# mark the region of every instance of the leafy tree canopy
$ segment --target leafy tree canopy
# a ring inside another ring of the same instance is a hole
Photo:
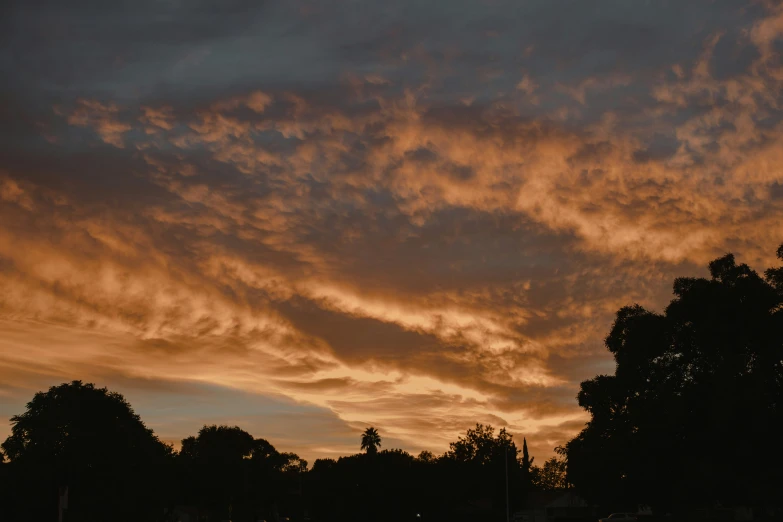
[[[119,520],[148,519],[162,512],[163,493],[173,449],[163,443],[143,423],[121,394],[75,380],[35,394],[23,413],[12,417],[12,434],[1,444],[16,475],[17,501],[26,506],[26,516],[50,518],[56,500],[53,493],[41,501],[36,499],[43,493],[56,492],[58,487],[68,486],[70,494],[69,510],[73,519],[95,520],[107,511],[122,509],[115,518]]]
[[[487,464],[498,458],[503,459],[507,448],[515,459],[518,452],[510,434],[504,428],[500,430],[496,437],[494,427],[477,423],[475,428],[468,429],[465,436],[460,436],[457,441],[450,443],[450,450],[446,453],[446,457],[459,462],[470,462],[478,464]]]
[[[62,471],[88,468],[97,469],[110,467],[119,460],[142,464],[148,461],[171,453],[171,448],[160,442],[150,429],[146,427],[121,394],[76,381],[49,388],[48,392],[38,392],[27,405],[26,412],[11,417],[12,433],[1,446],[11,461],[26,461],[59,467]]]
[[[585,429],[567,445],[568,479],[594,499],[608,501],[607,494],[619,495],[629,502],[642,502],[663,507],[688,504],[712,505],[715,501],[749,504],[771,494],[781,483],[783,456],[778,440],[783,411],[783,268],[768,269],[764,278],[729,254],[709,263],[710,278],[677,278],[673,284],[674,298],[661,315],[634,304],[620,309],[605,344],[617,363],[614,375],[600,375],[582,383],[577,402],[592,416]],[[783,246],[777,256],[783,258]]]

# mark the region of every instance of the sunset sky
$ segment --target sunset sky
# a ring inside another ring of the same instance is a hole
[[[0,20],[0,439],[11,433],[9,421],[38,390],[76,378],[121,392],[162,439],[175,443],[208,423],[235,424],[309,460],[356,453],[363,428],[376,426],[388,447],[438,452],[477,421],[526,437],[538,463],[581,429],[587,417],[574,400],[580,381],[615,368],[602,343],[618,307],[636,302],[659,311],[669,301],[674,276],[706,276],[706,262],[730,250],[757,270],[775,264],[774,251],[783,238],[783,65],[783,8],[779,2],[724,0],[303,1],[199,0],[18,0],[4,4]]]

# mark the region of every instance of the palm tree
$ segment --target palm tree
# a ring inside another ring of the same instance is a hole
[[[369,427],[363,432],[361,440],[361,449],[366,451],[367,454],[377,454],[378,449],[381,445],[381,438],[377,430],[373,427]]]

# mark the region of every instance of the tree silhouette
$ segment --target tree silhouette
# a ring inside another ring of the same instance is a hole
[[[460,436],[456,442],[452,442],[446,456],[461,462],[471,462],[481,464],[488,464],[501,455],[505,455],[506,446],[512,448],[511,453],[515,460],[518,452],[510,434],[504,428],[500,430],[496,438],[493,426],[477,424],[475,428],[468,429],[464,437]]]
[[[511,509],[518,507],[525,490],[521,476],[522,467],[534,468],[524,440],[521,459],[510,433],[479,423],[450,445],[449,451],[439,456],[423,450],[417,458],[402,449],[378,450],[382,440],[373,426],[362,434],[362,447],[372,458],[359,454],[332,459],[318,459],[309,472],[305,461],[293,453],[277,451],[271,443],[236,426],[202,426],[197,435],[184,438],[178,453],[159,441],[143,423],[121,395],[76,381],[36,394],[24,413],[13,417],[13,430],[0,451],[0,491],[5,495],[0,505],[0,519],[52,520],[57,518],[58,488],[69,486],[67,521],[130,520],[163,521],[165,507],[182,506],[200,520],[307,520],[350,522],[371,519],[381,522],[424,520],[458,522],[501,519],[505,516],[507,475]],[[167,522],[176,517],[169,510]]]
[[[189,437],[183,440],[179,458],[183,475],[181,479],[184,485],[183,500],[185,504],[195,505],[210,516],[217,519],[228,518],[230,512],[235,519],[269,517],[276,508],[289,500],[290,490],[299,489],[300,477],[307,470],[307,462],[301,459],[295,453],[280,453],[266,439],[256,439],[238,426],[203,426],[196,437]]]
[[[418,460],[425,463],[431,463],[435,462],[436,459],[433,453],[427,450],[422,450],[417,457],[417,461]]]
[[[69,517],[73,520],[100,520],[110,511],[116,520],[158,519],[163,512],[164,500],[161,496],[167,479],[172,449],[164,444],[147,428],[120,394],[76,380],[35,394],[23,413],[12,417],[12,434],[1,444],[16,475],[18,501],[24,504],[25,516],[43,520],[56,518],[58,487],[67,486],[69,491]]]
[[[363,433],[361,439],[361,444],[360,449],[365,450],[368,455],[376,455],[381,444],[381,438],[377,430],[373,427],[368,427]]]
[[[522,458],[520,462],[520,466],[522,475],[523,487],[529,488],[533,482],[533,464],[534,458],[530,457],[527,446],[526,438],[523,438]]]
[[[567,463],[562,457],[554,456],[547,460],[541,468],[534,466],[533,475],[533,480],[537,488],[546,491],[550,491],[567,488],[568,484],[566,472]]]
[[[250,458],[254,448],[254,439],[250,434],[238,427],[220,426],[203,426],[196,437],[189,437],[183,440],[180,456],[187,468],[188,491],[190,495],[189,501],[217,517],[229,518],[229,509],[235,512],[242,509],[248,493],[245,460]]]
[[[517,459],[519,451],[513,441],[513,437],[503,428],[496,435],[493,426],[476,424],[475,428],[467,429],[465,436],[460,436],[457,441],[451,443],[449,451],[445,453],[439,464],[449,489],[443,504],[455,504],[466,516],[475,518],[492,517],[499,519],[505,515],[506,468],[508,469],[509,489],[512,508],[519,505],[526,490],[526,486],[523,482],[519,463]]]
[[[616,360],[615,375],[601,375],[582,383],[577,402],[592,415],[585,429],[567,445],[567,470],[570,481],[594,500],[608,503],[614,495],[629,504],[644,503],[663,509],[714,504],[764,504],[783,483],[783,451],[777,439],[783,418],[783,270],[775,267],[766,271],[766,280],[730,254],[709,263],[710,278],[677,278],[674,283],[674,298],[661,315],[637,305],[621,308],[605,344]],[[783,258],[783,246],[777,256]]]

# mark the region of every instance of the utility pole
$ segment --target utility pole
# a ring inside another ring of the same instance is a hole
[[[505,446],[505,483],[506,489],[505,494],[506,492],[506,522],[509,522],[509,503],[508,480],[508,443]]]
[[[68,507],[68,486],[61,486],[58,490],[58,522],[63,522],[65,518],[64,513]]]

